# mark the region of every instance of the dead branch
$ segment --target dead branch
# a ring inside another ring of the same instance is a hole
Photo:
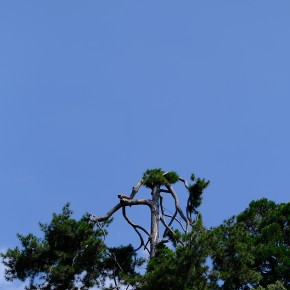
[[[176,217],[177,213],[177,209],[173,216],[170,215],[165,213],[164,216],[171,218],[172,218],[172,220],[177,222],[181,227],[184,232],[186,232],[186,227],[185,229],[181,221]],[[172,224],[171,222],[169,226]]]
[[[132,191],[130,197],[132,199],[133,199],[139,190],[142,185],[143,185],[144,181],[142,178],[133,188],[132,186]]]
[[[175,236],[175,234],[172,230],[167,224],[164,218],[163,217],[162,215],[160,218],[160,219],[162,223],[165,227],[166,229],[164,233],[163,238],[167,235],[165,235],[166,230],[172,233],[173,236]]]
[[[100,217],[92,214],[89,216],[91,222],[100,222],[108,220],[110,217],[122,207],[124,206],[141,205],[146,205],[150,207],[150,208],[152,207],[152,203],[150,200],[146,199],[124,199],[120,198],[120,203],[119,203],[112,208],[106,215]]]
[[[106,234],[104,230],[101,226],[99,222],[100,221],[96,221],[98,228],[102,231],[104,238],[104,242],[106,238]]]
[[[169,223],[168,224],[169,229],[170,227],[174,221],[178,222],[181,227],[184,231],[185,233],[186,231],[186,230],[183,225],[176,217],[178,212],[176,208],[175,210],[175,214],[174,212],[173,216],[165,213],[164,210],[165,209],[163,205],[163,198],[164,197],[160,196],[160,204],[162,216],[169,217],[171,219]],[[163,235],[163,239],[165,237],[168,231],[166,230],[165,230]],[[165,223],[165,218],[164,221]]]
[[[186,225],[186,234],[188,231],[189,225],[189,221],[185,215],[184,214],[181,208],[180,207],[179,200],[176,193],[175,192],[172,186],[170,185],[169,185],[165,187],[167,187],[167,188],[170,192],[170,193],[173,197],[175,202],[175,206],[179,214],[184,221],[185,221]]]
[[[188,190],[189,186],[187,182],[186,179],[184,179],[180,177],[179,176],[179,180],[184,183],[185,186]]]
[[[170,193],[170,191],[169,190],[161,189],[158,191],[166,193]]]
[[[126,212],[126,208],[125,205],[122,209],[122,213],[125,219],[133,228],[138,235],[140,239],[140,246],[136,249],[133,251],[138,251],[143,245],[145,250],[146,249],[148,252],[149,254],[149,249],[147,247],[147,243],[145,244],[143,237],[139,231],[138,229],[139,229],[146,233],[148,236],[149,237],[150,235],[147,230],[142,227],[139,225],[135,224],[132,222],[130,220],[127,216]]]
[[[163,217],[160,217],[160,219],[163,225],[166,227],[167,231],[168,233],[168,231],[171,232],[172,235],[174,239],[182,245],[184,245],[184,244],[181,240],[177,240],[175,237],[176,235],[172,229],[167,225]],[[169,241],[164,239],[165,235],[163,235],[163,239],[159,242],[161,243],[165,243]]]

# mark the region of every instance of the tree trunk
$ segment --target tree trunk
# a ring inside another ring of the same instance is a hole
[[[155,185],[152,191],[152,200],[153,204],[151,210],[151,227],[150,246],[150,258],[154,257],[156,253],[159,240],[159,205],[160,191],[160,187]]]

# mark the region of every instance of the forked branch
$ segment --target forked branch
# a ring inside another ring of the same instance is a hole
[[[166,214],[164,210],[165,209],[163,205],[163,199],[161,195],[160,198],[160,204],[162,216],[160,217],[164,219],[163,220],[162,223],[166,223],[166,226],[164,227],[171,229],[170,227],[175,220],[179,225],[180,225],[184,232],[186,232],[186,230],[183,225],[181,221],[177,218],[177,214],[178,212],[176,208],[175,207],[175,211],[173,215]],[[169,223],[167,224],[164,217],[169,217],[171,219]],[[168,231],[166,228],[163,235],[163,238],[167,235]]]
[[[168,185],[166,186],[168,190],[172,196],[175,202],[175,207],[179,214],[186,224],[186,233],[188,232],[189,228],[189,221],[185,215],[184,214],[181,208],[180,207],[179,201],[178,197],[173,188],[171,185]]]
[[[150,236],[150,235],[147,230],[142,227],[142,226],[135,224],[127,217],[126,212],[126,208],[125,205],[122,209],[122,213],[125,219],[133,228],[138,235],[140,239],[140,246],[133,251],[138,251],[142,246],[150,253],[149,249],[147,247],[148,242],[145,244],[142,234],[140,233],[138,229],[142,230],[149,238]]]

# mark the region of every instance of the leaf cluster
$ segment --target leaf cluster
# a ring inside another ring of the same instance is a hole
[[[188,187],[189,195],[186,208],[187,212],[191,214],[193,213],[197,213],[196,209],[201,205],[202,201],[202,194],[205,188],[209,185],[210,181],[204,180],[206,179],[196,178],[194,174],[192,174],[191,177],[191,181],[195,182]]]
[[[276,281],[276,283],[274,284],[267,285],[267,287],[265,288],[261,286],[258,287],[252,290],[287,290],[280,281]]]
[[[173,171],[168,172],[164,172],[161,168],[156,168],[158,169],[150,169],[145,172],[143,176],[144,183],[143,181],[144,186],[149,187],[147,188],[153,189],[155,185],[159,187],[163,185],[168,186],[175,183],[179,180],[179,177],[177,173]]]

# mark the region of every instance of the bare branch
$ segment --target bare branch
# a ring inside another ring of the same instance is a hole
[[[132,186],[132,191],[130,197],[132,200],[134,197],[137,193],[140,188],[143,184],[144,183],[144,179],[142,178],[133,188]]]
[[[118,197],[120,199],[131,199],[131,197],[125,195],[119,194]]]
[[[176,208],[174,215],[173,213],[173,216],[166,214],[165,215],[163,204],[163,198],[164,197],[160,196],[160,203],[162,215],[160,218],[161,221],[165,227],[166,228],[163,234],[163,237],[161,242],[159,243],[166,243],[166,240],[164,239],[168,232],[169,230],[175,237],[175,234],[170,227],[173,222],[174,221],[178,222],[179,226],[180,225],[184,232],[186,232],[186,230],[183,225],[181,221],[180,220],[176,218],[178,212]],[[163,216],[170,217],[171,219],[168,225],[163,217]],[[183,245],[183,244],[180,240],[179,242]]]
[[[123,206],[121,205],[123,204],[119,203],[111,209],[107,214],[101,217],[95,216],[97,215],[90,214],[89,218],[91,222],[98,222],[96,221],[100,222],[108,220],[108,219]]]
[[[186,232],[188,232],[189,222],[189,221],[185,215],[184,214],[181,208],[180,207],[179,200],[176,193],[175,192],[172,186],[170,185],[169,185],[165,187],[167,187],[167,188],[170,192],[170,193],[173,197],[175,202],[175,206],[182,219],[186,222]]]
[[[166,193],[170,193],[170,191],[169,190],[161,189],[158,191]]]
[[[99,222],[100,221],[96,221],[98,228],[102,231],[104,238],[104,242],[106,238],[106,234],[104,230],[101,226]]]
[[[162,223],[166,228],[166,229],[164,233],[163,238],[165,237],[165,232],[167,232],[168,232],[168,231],[172,233],[173,236],[175,236],[175,234],[172,230],[167,224],[164,218],[163,217],[162,215],[160,218],[160,219]]]
[[[146,229],[139,225],[135,224],[129,220],[129,218],[127,216],[125,209],[125,207],[123,207],[123,213],[124,217],[129,224],[133,227],[136,228],[138,228],[147,234],[147,236],[151,236],[150,235]]]
[[[90,216],[90,221],[93,222],[100,222],[108,220],[110,217],[122,207],[124,206],[141,205],[146,205],[150,207],[152,207],[152,203],[150,200],[146,199],[124,199],[120,198],[120,203],[119,203],[115,206],[105,215],[100,217],[92,214]]]
[[[146,249],[148,252],[149,254],[149,249],[147,248],[147,244],[145,244],[144,240],[141,234],[138,230],[138,228],[147,234],[149,238],[150,235],[147,230],[142,227],[139,225],[135,224],[129,220],[129,219],[126,214],[126,208],[125,205],[122,209],[122,213],[127,222],[130,224],[138,235],[140,239],[140,246],[136,249],[133,251],[138,251],[143,245],[145,250]]]
[[[146,205],[150,207],[150,209],[153,205],[153,202],[151,200],[147,199],[120,199],[120,202],[122,206],[126,206],[139,205]]]
[[[164,226],[166,227],[167,231],[168,233],[168,231],[171,232],[171,233],[174,238],[176,242],[181,244],[184,245],[184,244],[181,240],[177,240],[175,237],[176,235],[172,229],[167,225],[163,217],[160,217],[160,219]],[[164,239],[165,235],[165,231],[163,237],[163,238],[160,243],[165,243],[169,241]]]
[[[184,183],[185,186],[188,190],[189,186],[187,182],[186,179],[184,179],[180,177],[179,176],[179,180]]]
[[[161,196],[160,194],[160,205],[162,216],[162,217],[165,216],[172,218],[171,219],[168,225],[167,225],[169,229],[171,225],[175,219],[175,218],[177,214],[177,210],[175,210],[174,216],[170,216],[164,213],[163,198],[162,194]],[[166,228],[163,234],[163,238],[165,237],[168,231]],[[181,222],[180,225],[182,226]],[[164,221],[165,223],[165,218]]]
[[[176,211],[173,216],[172,216],[168,214],[164,214],[164,216],[171,218],[175,221],[180,225],[184,232],[186,232],[186,227],[185,229],[181,221],[176,217],[177,213],[177,209]],[[169,226],[172,224],[170,221]]]

